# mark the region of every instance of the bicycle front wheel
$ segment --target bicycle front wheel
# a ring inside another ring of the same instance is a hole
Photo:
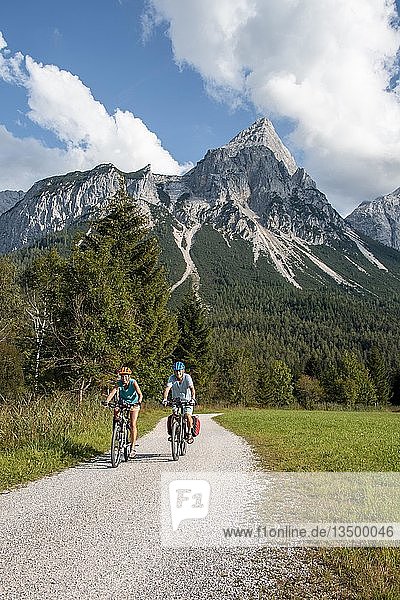
[[[111,448],[111,463],[113,468],[118,467],[121,459],[122,441],[122,431],[120,423],[115,423],[113,430]]]
[[[179,445],[180,429],[179,425],[176,421],[172,424],[171,433],[171,445],[172,457],[174,461],[177,461],[179,457]]]
[[[126,425],[125,424],[123,431],[122,439],[123,438],[124,458],[124,459],[126,463],[129,459],[131,449],[131,445],[128,441],[128,429]]]
[[[183,428],[183,432],[182,438],[180,441],[180,455],[183,456],[186,454],[187,448],[187,438],[186,440],[187,432],[187,427],[184,423]]]

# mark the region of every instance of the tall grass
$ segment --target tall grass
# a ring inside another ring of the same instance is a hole
[[[59,393],[51,397],[43,397],[36,399],[24,398],[12,403],[0,404],[0,492],[7,489],[75,464],[107,450],[110,444],[112,421],[112,413],[101,406],[98,397],[89,397],[79,404],[74,396]],[[139,421],[139,432],[144,433],[150,430],[162,415],[161,410],[141,410]]]

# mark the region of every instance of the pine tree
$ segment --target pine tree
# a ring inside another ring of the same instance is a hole
[[[251,358],[246,345],[242,343],[237,343],[225,347],[222,353],[218,357],[216,361],[215,368],[210,375],[209,387],[210,393],[207,398],[216,403],[226,404],[230,404],[238,406],[254,405],[257,399],[257,395],[256,382],[257,384],[255,365]]]
[[[154,395],[158,392],[166,372],[166,357],[170,356],[176,340],[176,322],[168,310],[169,289],[163,269],[158,263],[159,251],[157,242],[149,233],[149,229],[144,218],[123,193],[114,200],[109,215],[92,224],[88,232],[76,243],[71,255],[63,264],[60,273],[60,283],[46,295],[50,303],[48,310],[51,316],[52,335],[47,337],[46,352],[52,351],[55,367],[46,374],[79,390],[80,397],[89,385],[104,382],[123,364],[130,364],[144,391]]]
[[[392,378],[392,384],[391,388],[392,398],[392,402],[395,406],[399,406],[400,404],[400,370],[398,367],[394,372]]]
[[[23,314],[21,294],[17,281],[17,271],[14,263],[8,257],[0,257],[0,279],[1,283],[0,290],[0,396],[10,398],[17,393],[23,388],[24,381],[23,370],[23,357],[22,353],[18,347],[18,338],[20,323],[23,322]]]
[[[21,277],[21,283],[23,291],[24,311],[24,326],[20,327],[19,334],[20,343],[23,344],[26,357],[26,366],[25,371],[27,382],[33,385],[33,390],[37,392],[40,384],[53,379],[52,373],[59,359],[59,342],[56,331],[60,313],[65,302],[64,283],[66,272],[66,260],[61,257],[56,249],[42,251],[35,260],[29,263]]]
[[[355,353],[345,351],[342,360],[341,369],[336,383],[337,389],[337,396],[336,400],[350,408],[355,408],[357,404],[362,404],[365,406],[377,404],[377,398],[376,389],[369,372],[367,368],[358,358]]]
[[[193,377],[196,386],[201,390],[205,385],[208,375],[208,371],[210,367],[210,349],[211,327],[208,320],[207,313],[198,295],[192,289],[184,298],[182,303],[179,309],[177,318],[179,331],[179,339],[178,344],[174,351],[174,359],[183,361]]]
[[[260,401],[262,405],[269,406],[276,406],[280,407],[293,405],[295,401],[293,394],[292,374],[289,368],[285,362],[281,360],[275,360],[268,366],[264,377],[260,387]]]
[[[0,342],[13,341],[15,338],[16,330],[21,317],[21,309],[22,305],[20,289],[17,282],[17,271],[14,263],[7,257],[0,257],[0,279],[1,283],[0,290]]]
[[[385,363],[382,352],[378,350],[378,348],[374,346],[369,352],[367,360],[367,365],[376,389],[377,398],[380,405],[385,406],[389,404],[393,395],[391,387],[391,383],[388,369]]]

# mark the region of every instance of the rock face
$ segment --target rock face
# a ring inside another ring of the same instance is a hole
[[[345,220],[356,230],[386,245],[394,248],[400,251],[400,187],[390,194],[377,198],[370,202],[364,202],[357,207]]]
[[[240,132],[223,148],[226,149],[231,157],[235,156],[244,148],[266,147],[271,150],[276,159],[284,164],[289,174],[293,175],[298,168],[293,157],[289,151],[284,145],[277,134],[271,122],[265,118],[261,118],[248,128]]]
[[[344,279],[312,253],[312,246],[321,245],[351,244],[368,257],[368,252],[362,250],[362,242],[329,203],[324,194],[317,189],[313,180],[302,168],[298,168],[291,154],[278,137],[271,123],[266,119],[260,119],[249,128],[241,132],[223,147],[208,151],[205,157],[190,171],[180,177],[153,174],[149,165],[134,173],[123,173],[110,164],[100,165],[88,172],[75,172],[37,182],[12,209],[0,216],[0,252],[7,252],[30,243],[46,234],[102,214],[108,209],[110,200],[120,188],[125,188],[153,219],[155,205],[172,217],[174,239],[185,258],[189,270],[195,271],[195,266],[190,266],[190,247],[196,234],[203,225],[210,225],[222,234],[225,240],[238,236],[252,243],[255,261],[261,253],[268,257],[278,272],[295,286],[300,287],[296,280],[295,269],[308,269],[304,262],[310,262],[340,283],[347,283]],[[375,260],[375,267],[385,268]]]
[[[62,176],[52,177],[35,183],[15,206],[8,212],[0,216],[0,251],[6,252],[30,243],[51,231],[58,231],[67,226],[87,218],[102,208],[98,203],[98,199],[115,193],[119,186],[118,171],[110,165],[102,165],[88,172],[75,172]]]
[[[228,213],[231,220],[239,219],[249,210],[255,214],[261,225],[275,233],[292,234],[313,244],[321,244],[328,240],[336,239],[342,235],[345,228],[343,220],[330,205],[325,197],[316,187],[314,182],[303,169],[299,168],[291,175],[283,162],[277,159],[272,150],[262,145],[236,147],[237,152],[233,154],[229,146],[208,152],[204,159],[197,164],[195,168],[181,178],[185,185],[186,211],[191,201],[202,198],[208,202],[207,215],[212,221],[221,225]],[[173,191],[166,180],[163,186],[164,191],[173,199]],[[201,213],[197,218],[202,219]]]
[[[0,215],[7,211],[11,208],[24,196],[25,192],[21,191],[15,191],[8,190],[0,192]]]

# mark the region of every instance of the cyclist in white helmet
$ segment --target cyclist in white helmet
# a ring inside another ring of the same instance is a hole
[[[163,394],[163,403],[167,405],[168,396],[170,389],[172,394],[172,408],[173,412],[177,412],[177,405],[182,399],[188,403],[184,405],[184,413],[188,423],[189,437],[189,441],[193,440],[191,433],[193,425],[192,413],[195,402],[195,388],[191,376],[185,372],[185,366],[183,362],[178,361],[173,364],[174,374],[170,376]]]

